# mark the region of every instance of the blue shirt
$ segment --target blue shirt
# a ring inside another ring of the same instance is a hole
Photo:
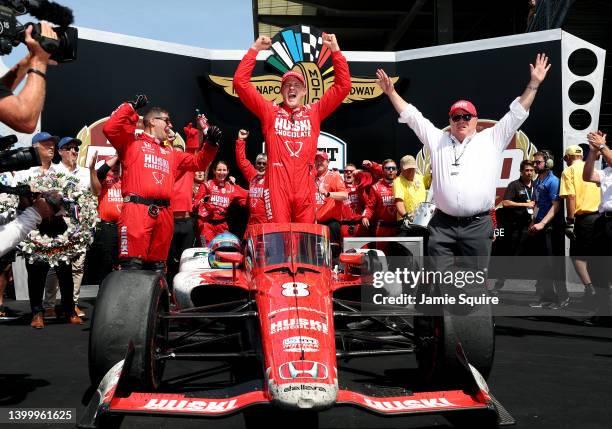
[[[542,179],[538,178],[533,182],[534,192],[534,198],[536,202],[537,212],[534,222],[537,223],[541,221],[546,215],[552,206],[553,201],[559,200],[560,181],[550,170],[547,175]]]

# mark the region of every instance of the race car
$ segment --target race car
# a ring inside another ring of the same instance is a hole
[[[474,316],[454,315],[443,308],[439,316],[423,315],[413,306],[389,306],[363,307],[360,294],[372,287],[372,273],[384,268],[384,253],[373,248],[339,254],[339,265],[333,268],[328,228],[318,224],[270,224],[251,225],[243,243],[230,237],[222,238],[208,248],[186,249],[172,288],[167,285],[164,274],[148,271],[115,271],[101,284],[90,331],[89,368],[92,385],[98,386],[78,427],[117,427],[123,415],[151,414],[217,417],[244,411],[246,422],[261,409],[268,425],[275,414],[292,413],[294,425],[306,422],[312,429],[318,411],[340,406],[354,406],[383,416],[445,413],[456,426],[474,427],[476,417],[481,428],[514,423],[509,414],[491,394],[485,380],[491,369],[494,351],[493,321],[490,308],[482,305]],[[377,357],[404,356],[417,355],[418,379],[409,386],[401,379],[398,386],[376,389],[345,383],[338,369],[339,364],[363,357]],[[199,391],[182,392],[174,383],[171,392],[164,392],[164,370],[171,361],[228,361],[234,382],[231,386],[212,383]]]

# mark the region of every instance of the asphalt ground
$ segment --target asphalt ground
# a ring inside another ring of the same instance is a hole
[[[612,328],[583,326],[580,310],[564,314],[550,311],[550,316],[496,317],[496,354],[492,373],[488,381],[491,391],[517,421],[515,428],[559,429],[564,428],[609,429],[612,425]],[[88,323],[80,327],[51,321],[41,331],[29,327],[28,303],[24,301],[6,301],[9,308],[25,313],[21,319],[0,322],[0,408],[74,408],[79,420],[92,391],[88,377],[87,363]],[[379,417],[357,409],[342,407],[319,413],[319,425],[324,428],[452,428],[451,424],[439,416]],[[340,381],[344,377],[372,381],[396,378],[404,369],[415,367],[414,358],[397,356],[392,358],[364,358],[339,363]],[[120,428],[245,428],[244,415],[237,415],[213,420],[130,416],[125,418]],[[512,291],[502,291],[501,296],[516,302],[530,301],[534,295]],[[74,426],[67,424],[41,424],[0,425],[0,427],[65,428]],[[95,304],[93,297],[82,300],[82,307],[89,316]],[[202,367],[215,368],[219,363],[198,363]],[[283,427],[295,426],[290,420]]]

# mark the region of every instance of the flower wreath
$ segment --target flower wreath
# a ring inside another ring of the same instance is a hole
[[[51,266],[55,266],[62,262],[68,262],[84,254],[93,240],[95,226],[98,221],[97,199],[90,191],[84,191],[77,186],[78,182],[77,178],[60,173],[53,172],[48,174],[34,177],[25,182],[33,191],[42,192],[57,191],[63,198],[65,203],[63,218],[68,228],[62,234],[52,237],[40,233],[38,229],[31,231],[18,247],[31,264],[36,261],[46,262]]]

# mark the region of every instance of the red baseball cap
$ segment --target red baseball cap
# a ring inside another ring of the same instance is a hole
[[[329,161],[329,157],[326,151],[318,151],[315,156],[315,160],[317,157],[321,157],[328,161]]]
[[[302,74],[296,71],[289,71],[284,74],[283,74],[282,78],[281,85],[285,83],[286,79],[293,77],[297,79],[303,84],[305,85],[305,80]]]
[[[451,106],[449,112],[449,116],[451,116],[458,110],[463,110],[474,116],[477,116],[477,111],[474,105],[470,101],[464,100],[458,100]]]

